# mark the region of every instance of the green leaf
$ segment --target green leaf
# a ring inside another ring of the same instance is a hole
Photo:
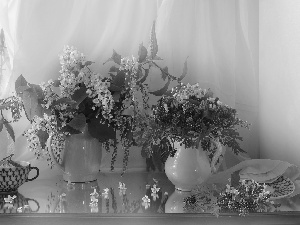
[[[149,51],[150,55],[150,59],[154,59],[156,56],[158,51],[158,47],[157,42],[155,28],[155,21],[153,21],[153,24],[151,29],[150,40]]]
[[[146,59],[148,53],[147,50],[143,45],[143,44],[142,42],[139,46],[138,56],[139,56],[138,62],[141,63]]]
[[[185,100],[190,102],[198,106],[202,103],[198,101],[193,99],[185,99]]]
[[[38,99],[37,94],[31,89],[27,89],[29,90],[24,91],[22,95],[21,95],[25,111],[26,116],[29,121],[33,121],[32,120],[35,115],[37,115]]]
[[[49,117],[51,114],[51,110],[49,109],[47,109],[43,107],[39,104],[36,108],[36,114],[37,116],[42,117],[45,115],[43,114],[47,114]]]
[[[168,80],[166,84],[165,83],[164,87],[158,90],[153,92],[149,92],[149,93],[154,95],[157,96],[161,96],[166,93],[166,92],[168,89],[170,82],[170,78],[168,78]]]
[[[188,57],[187,57],[184,63],[184,66],[182,74],[179,78],[178,81],[181,81],[187,74],[188,69],[187,66],[187,61]]]
[[[77,103],[77,102],[69,98],[63,98],[59,99],[53,102],[51,106],[55,106],[61,104],[65,104],[72,105],[76,103]]]
[[[95,62],[90,61],[86,61],[84,65],[87,66],[89,66],[93,64]]]
[[[113,79],[114,79],[120,70],[118,70],[120,69],[115,66],[112,66],[109,70],[108,74],[110,74]]]
[[[60,131],[63,132],[67,132],[71,134],[71,135],[74,134],[78,134],[82,133],[82,132],[78,130],[73,128],[67,124],[67,125],[63,127]]]
[[[19,88],[15,90],[18,95],[22,94],[23,92],[31,88],[28,86],[19,86],[21,87],[17,87]]]
[[[21,94],[22,93],[26,90],[30,89],[30,86],[29,86],[27,81],[25,79],[22,74],[17,78],[17,79],[15,83],[15,90],[17,94]]]
[[[172,97],[173,96],[172,91],[173,90],[168,90],[163,94],[166,96]]]
[[[60,80],[54,80],[53,83],[54,88],[55,87],[59,87],[60,85]]]
[[[110,127],[109,124],[107,122],[103,124],[99,121],[102,120],[98,117],[99,118],[92,118],[88,124],[88,130],[91,136],[97,139],[101,142],[111,139],[116,139],[116,132],[111,125]]]
[[[120,98],[120,92],[116,92],[112,95],[114,102],[119,102]]]
[[[84,114],[82,113],[79,114],[72,119],[68,124],[68,125],[76,130],[83,132],[84,128],[86,125],[86,118]]]
[[[134,114],[134,106],[131,105],[127,107],[123,110],[122,115],[131,116],[135,115]]]
[[[15,82],[15,90],[17,94],[19,94],[26,90],[30,88],[27,81],[26,80],[23,76],[24,75],[20,75]]]
[[[107,63],[108,62],[112,61],[118,64],[119,66],[121,63],[121,55],[120,55],[114,50],[113,49],[113,53],[112,57],[107,60],[103,63],[103,65]]]
[[[29,84],[29,85],[34,92],[35,92],[38,99],[44,99],[44,93],[42,89],[39,85],[33,84]]]
[[[167,66],[162,69],[164,72],[163,71],[161,75],[163,80],[165,80],[166,79],[168,75],[167,76],[168,72],[168,67]]]
[[[46,132],[48,131],[38,130],[37,135],[38,137],[42,148],[45,148],[46,147],[46,143],[49,137],[49,134]]]
[[[111,84],[114,84],[112,85],[117,86],[121,88],[122,87],[124,87],[125,83],[125,72],[123,71],[119,71],[112,81]]]
[[[119,70],[120,69],[115,66],[111,66],[113,67],[110,67],[109,72],[118,72]]]
[[[138,80],[137,81],[136,83],[139,84],[145,82],[145,81],[149,74],[149,69],[145,69],[145,75]]]
[[[72,99],[77,102],[77,106],[78,105],[89,95],[86,93],[87,89],[85,86],[86,85],[82,86],[81,85],[80,89],[76,90],[72,96]]]
[[[7,131],[15,143],[15,137],[14,132],[12,127],[9,123],[5,122],[4,125],[6,127]]]
[[[113,84],[110,84],[110,85],[109,89],[108,87],[109,91],[116,92],[121,92],[122,88]]]
[[[3,129],[3,126],[4,122],[2,118],[0,121],[0,133]]]

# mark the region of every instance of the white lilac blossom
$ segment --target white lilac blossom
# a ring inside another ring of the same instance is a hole
[[[146,210],[149,206],[150,208],[150,200],[148,196],[146,194],[142,199],[142,206],[146,207],[145,208]]]
[[[53,115],[49,116],[45,113],[43,118],[36,116],[33,118],[31,127],[22,134],[26,137],[29,144],[28,149],[33,152],[37,159],[45,159],[49,162],[51,162],[51,157],[48,151],[45,146],[41,146],[41,143],[39,139],[39,133],[42,132],[46,132],[49,134],[57,134],[53,136],[53,137],[51,145],[56,151],[57,152],[61,152],[64,148],[63,135],[65,134],[59,133],[57,131],[56,117]]]
[[[132,72],[136,72],[138,68],[138,64],[137,60],[133,55],[131,58],[127,57],[122,58],[121,61],[120,70],[127,70]]]
[[[154,201],[157,201],[155,200],[159,198],[159,197],[158,193],[160,189],[161,188],[156,187],[156,185],[155,183],[151,189],[152,192],[151,195],[152,196]]]
[[[13,200],[18,196],[14,195],[12,196],[8,195],[7,198],[4,198],[5,203],[13,203]]]
[[[106,188],[102,190],[105,191],[101,193],[102,197],[104,197],[104,199],[109,199],[109,195],[108,191],[109,193],[109,188]]]
[[[53,92],[53,86],[54,82],[50,79],[47,83],[43,82],[40,85],[40,86],[42,89],[45,96],[44,98],[45,102],[46,103],[42,105],[46,108],[47,110],[53,102],[59,99],[59,95],[58,97],[57,93]]]
[[[63,51],[63,54],[60,55],[60,60],[61,68],[60,72],[61,74],[59,78],[62,97],[71,98],[75,91],[79,89],[79,84],[83,83],[86,86],[87,90],[88,97],[93,99],[93,103],[95,103],[95,107],[103,107],[103,113],[104,118],[109,119],[112,117],[110,114],[114,104],[113,98],[109,89],[110,83],[104,79],[104,77],[100,74],[91,72],[87,67],[79,66],[77,65],[83,65],[86,63],[85,56],[73,47],[66,46]]]
[[[63,50],[63,53],[59,55],[60,62],[61,66],[60,75],[59,79],[61,83],[60,85],[63,97],[70,97],[78,89],[77,85],[81,78],[75,74],[81,70],[77,66],[77,64],[80,63],[84,64],[85,62],[85,58],[83,54],[79,52],[76,48],[67,46],[65,46]]]
[[[199,84],[197,83],[193,85],[191,85],[188,83],[187,85],[183,86],[177,91],[175,93],[173,96],[176,98],[179,103],[181,103],[185,100],[191,98],[189,97],[194,96],[197,98],[201,98],[205,96],[205,95],[208,91],[205,89],[200,88]],[[173,92],[175,91],[174,89]]]
[[[96,73],[92,73],[88,78],[89,79],[84,79],[84,83],[87,88],[87,93],[89,97],[93,99],[93,103],[95,103],[95,107],[103,107],[103,111],[102,116],[103,114],[104,118],[110,119],[112,117],[110,113],[113,107],[114,103],[114,101],[110,91],[109,90],[110,83],[106,81],[102,81],[105,79],[101,75]]]

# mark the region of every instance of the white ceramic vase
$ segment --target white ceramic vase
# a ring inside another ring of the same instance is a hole
[[[70,182],[88,182],[95,181],[100,170],[101,161],[102,153],[102,146],[100,142],[89,134],[87,126],[86,126],[82,134],[76,134],[66,137],[65,145],[65,149],[62,158],[62,163],[60,164],[54,156],[54,154],[50,144],[52,139],[50,135],[48,142],[48,148],[53,160],[57,165],[63,172],[63,180]]]
[[[182,145],[178,142],[174,142],[174,147],[176,150],[174,157],[169,156],[165,164],[165,172],[170,181],[174,184],[176,189],[182,191],[190,191],[195,185],[203,183],[211,174],[211,166],[208,158],[206,154],[201,147],[199,149],[193,148],[186,148],[182,143]]]

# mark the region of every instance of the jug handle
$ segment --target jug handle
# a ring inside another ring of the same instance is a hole
[[[36,203],[37,205],[37,209],[36,210],[32,210],[32,212],[38,212],[40,208],[40,206],[38,202],[34,199],[28,198],[25,199],[28,201],[32,201]]]
[[[216,165],[218,164],[218,160],[221,156],[225,156],[224,155],[226,148],[223,147],[219,141],[213,141],[214,145],[216,145],[217,150],[216,151],[213,156],[211,163],[211,170],[213,174],[216,173],[220,165]]]
[[[53,134],[50,134],[47,141],[47,148],[49,152],[51,157],[54,162],[63,172],[65,171],[63,165],[60,164],[56,158],[54,154],[53,150],[51,146],[52,138],[53,138]]]

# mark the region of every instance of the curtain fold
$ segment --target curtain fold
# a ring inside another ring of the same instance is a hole
[[[266,158],[284,160],[296,165],[300,164],[299,150],[300,140],[300,116],[300,63],[300,22],[300,2],[297,0],[291,0],[287,1],[281,0],[263,0],[259,2],[260,13],[259,30],[259,38],[260,46],[259,51],[260,63],[259,67],[260,71],[259,81],[260,99],[260,113],[261,157]]]

